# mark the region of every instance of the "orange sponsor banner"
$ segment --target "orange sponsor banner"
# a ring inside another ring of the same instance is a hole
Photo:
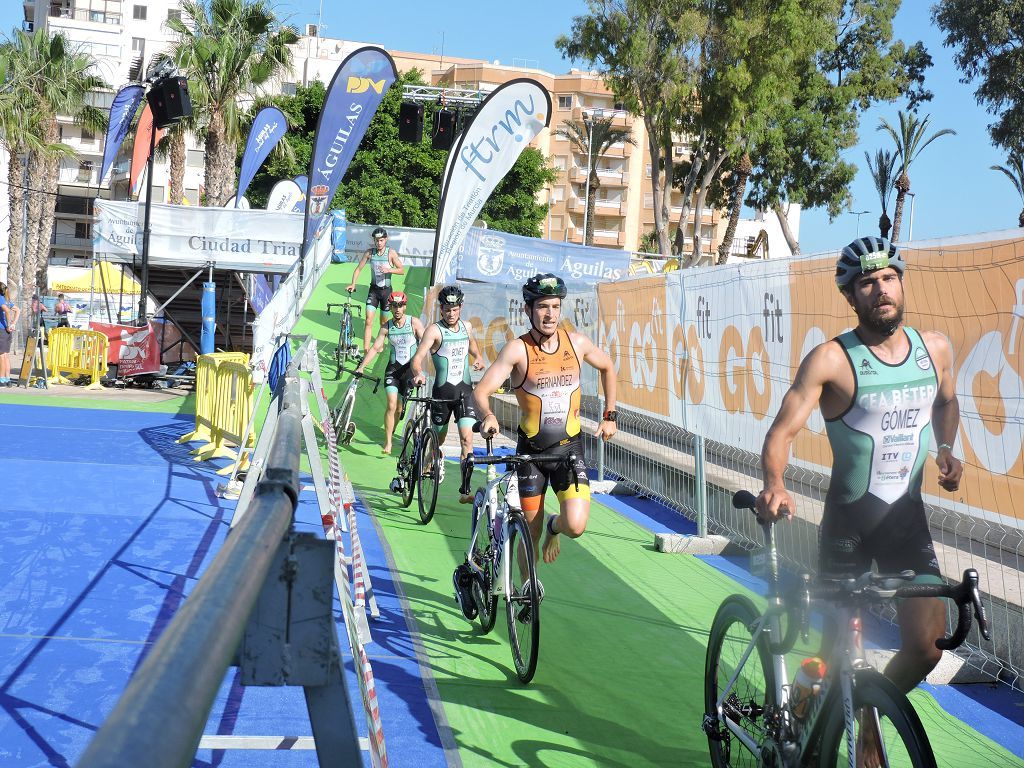
[[[628,281],[628,288],[623,283],[605,283],[597,285],[598,307],[598,331],[597,342],[611,357],[617,373],[617,404],[664,417],[670,417],[669,378],[675,374],[668,355],[670,335],[666,278],[661,276]]]

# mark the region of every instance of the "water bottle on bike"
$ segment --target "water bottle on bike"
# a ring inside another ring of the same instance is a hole
[[[812,703],[821,694],[821,685],[826,675],[827,669],[826,663],[820,657],[810,657],[803,660],[793,680],[790,693],[790,711],[797,720],[803,721],[810,712]]]

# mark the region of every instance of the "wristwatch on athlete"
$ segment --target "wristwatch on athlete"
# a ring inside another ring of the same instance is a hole
[[[616,422],[617,418],[617,411],[613,410],[608,410],[604,412],[602,419],[603,421]]]

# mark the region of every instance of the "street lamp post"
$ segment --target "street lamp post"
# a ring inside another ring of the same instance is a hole
[[[905,194],[911,198],[911,206],[909,220],[908,233],[907,242],[911,241],[913,237],[914,209],[915,207],[916,193],[908,191]]]
[[[862,211],[851,211],[849,212],[857,217],[856,224],[856,237],[859,238],[859,227],[860,217],[865,214],[869,213],[869,211],[866,210]]]

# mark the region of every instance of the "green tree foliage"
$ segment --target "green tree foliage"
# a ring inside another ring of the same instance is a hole
[[[923,87],[923,73],[931,61],[923,46],[892,42],[892,22],[899,0],[711,0],[672,0],[662,3],[645,0],[589,0],[589,15],[574,19],[572,33],[556,42],[565,55],[600,66],[616,96],[643,117],[650,137],[653,166],[663,171],[654,179],[656,229],[663,230],[668,199],[664,194],[682,174],[683,207],[673,249],[681,253],[686,225],[704,206],[713,184],[730,167],[742,181],[743,154],[750,155],[752,191],[746,202],[781,212],[785,203],[796,202],[808,207],[825,206],[835,216],[845,207],[855,168],[842,160],[842,152],[856,142],[857,112],[878,101],[906,96],[912,106],[931,97]],[[685,174],[671,162],[672,134],[689,137],[690,165]],[[690,265],[701,259],[700,228],[695,227]],[[733,185],[735,205],[744,198]],[[666,238],[658,236],[664,254]]]
[[[964,76],[960,82],[977,84],[975,94],[977,102],[998,118],[989,128],[993,141],[1007,150],[1019,154],[1024,150],[1024,38],[1024,0],[941,0],[933,7],[933,19],[945,33],[944,44],[956,50],[954,61]]]
[[[436,228],[440,182],[447,156],[446,151],[432,149],[429,140],[434,115],[427,109],[423,141],[414,145],[398,139],[398,124],[402,90],[405,84],[423,84],[421,73],[413,70],[401,75],[383,99],[331,203],[331,207],[345,209],[349,221],[355,222],[425,228]],[[290,154],[273,154],[264,164],[254,178],[247,196],[255,207],[265,207],[270,190],[278,180],[308,174],[317,122],[323,106],[326,89],[322,83],[314,82],[308,87],[299,87],[295,95],[274,97],[271,101],[286,114],[290,126],[284,140],[289,146]],[[527,148],[494,191],[482,211],[481,217],[494,227],[510,233],[539,236],[547,208],[536,204],[536,194],[555,179],[555,173],[546,166],[541,152]]]
[[[0,128],[4,134],[4,142],[12,154],[11,171],[12,211],[20,211],[22,200],[26,202],[24,216],[12,216],[9,240],[11,271],[20,281],[24,293],[44,291],[54,221],[61,157],[74,157],[73,149],[59,141],[58,115],[68,117],[98,133],[106,128],[106,115],[85,101],[89,92],[108,85],[95,74],[95,60],[73,47],[63,34],[51,35],[47,29],[41,27],[31,34],[19,31],[0,47],[0,59],[7,78],[0,103]],[[21,163],[16,161],[20,154],[24,162],[24,177]]]
[[[1011,153],[1006,166],[995,165],[989,167],[1004,174],[1014,187],[1024,204],[1024,156],[1019,154]],[[1024,228],[1024,210],[1023,208],[1018,218],[1018,226]]]

